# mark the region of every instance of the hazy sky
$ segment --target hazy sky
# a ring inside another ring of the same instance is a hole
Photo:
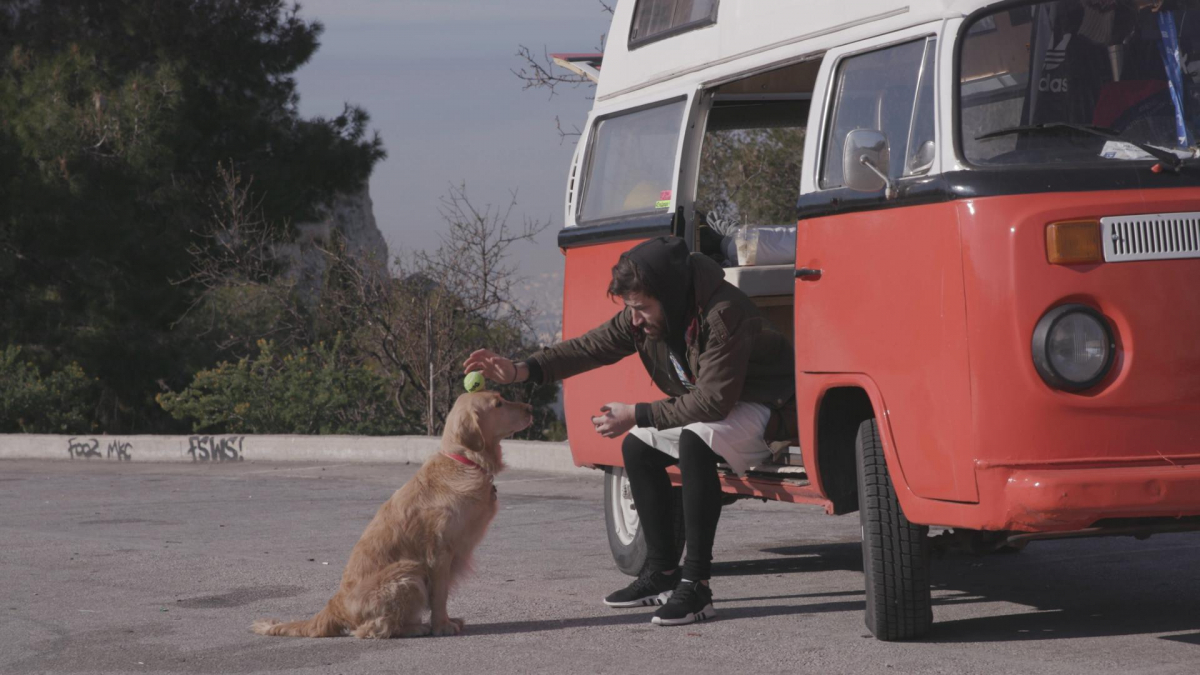
[[[608,26],[609,15],[593,0],[302,0],[302,17],[319,20],[326,26],[318,53],[297,73],[301,114],[333,116],[348,102],[364,106],[382,137],[389,156],[375,168],[370,184],[376,218],[393,256],[405,249],[435,247],[440,227],[439,200],[450,184],[465,181],[473,204],[507,206],[510,190],[518,191],[518,205],[513,214],[517,225],[524,216],[553,223],[534,245],[516,251],[523,269],[531,274],[560,270],[563,261],[554,240],[561,225],[566,174],[574,145],[560,142],[553,120],[557,114],[566,126],[582,124],[588,110],[590,89],[566,89],[549,100],[545,92],[521,90],[521,82],[509,71],[521,65],[515,53],[521,43],[541,53],[543,45],[552,52],[593,51]]]

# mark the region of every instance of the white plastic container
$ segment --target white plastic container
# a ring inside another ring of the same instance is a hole
[[[783,225],[779,226],[738,226],[725,241],[726,257],[731,261],[736,259],[738,266],[757,266],[793,264],[795,259],[796,241],[796,225]]]

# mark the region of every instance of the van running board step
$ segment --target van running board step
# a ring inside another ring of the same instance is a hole
[[[806,470],[803,466],[777,465],[761,465],[751,467],[746,471],[746,476],[763,477],[771,477],[784,480],[807,483],[808,481]],[[718,463],[718,470],[726,474],[732,475],[732,469],[725,463]]]

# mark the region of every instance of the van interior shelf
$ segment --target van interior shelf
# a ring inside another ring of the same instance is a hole
[[[795,275],[793,263],[782,265],[729,267],[724,269],[725,279],[751,297],[790,295],[794,292]]]

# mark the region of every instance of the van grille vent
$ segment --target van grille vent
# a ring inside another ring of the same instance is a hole
[[[1151,214],[1101,218],[1105,261],[1111,262],[1200,258],[1200,211],[1186,213]]]

